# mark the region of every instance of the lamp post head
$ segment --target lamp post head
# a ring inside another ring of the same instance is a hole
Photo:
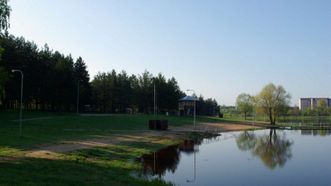
[[[14,73],[15,72],[20,72],[23,76],[23,74],[22,70],[17,69],[13,69],[10,71]]]
[[[21,70],[17,69],[13,69],[11,70],[14,74],[14,72],[23,72]]]

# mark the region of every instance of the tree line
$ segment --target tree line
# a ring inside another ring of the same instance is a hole
[[[147,71],[137,75],[129,75],[125,71],[117,72],[113,70],[110,72],[100,72],[91,80],[86,64],[80,56],[76,60],[70,55],[64,55],[58,51],[54,51],[49,48],[47,44],[40,48],[34,43],[26,40],[22,37],[16,37],[3,32],[0,36],[1,55],[0,64],[0,109],[15,109],[19,108],[20,89],[20,75],[15,73],[11,73],[11,69],[19,69],[23,71],[24,75],[24,95],[23,100],[25,109],[30,110],[59,111],[57,112],[71,112],[76,111],[77,103],[79,100],[79,111],[111,113],[152,113],[154,108],[154,88],[155,86],[157,110],[158,113],[177,113],[178,105],[178,100],[186,94],[180,88],[177,81],[174,77],[168,79],[161,73],[155,76]],[[205,99],[200,95],[197,107],[197,112],[201,115],[213,115],[218,109],[218,103],[213,99]]]
[[[12,69],[17,69],[22,71],[24,75],[24,97],[23,95],[24,108],[28,110],[36,110],[66,112],[79,111],[117,113],[151,113],[155,106],[157,113],[177,113],[177,101],[186,94],[180,90],[178,83],[174,77],[168,79],[160,73],[156,76],[147,71],[139,75],[128,75],[125,71],[117,72],[115,71],[99,73],[90,81],[90,76],[84,61],[80,56],[76,60],[70,55],[65,55],[57,51],[52,51],[46,43],[41,49],[34,43],[26,40],[22,37],[18,37],[8,34],[10,12],[11,10],[7,0],[0,0],[0,109],[16,109],[20,107],[20,83],[21,77],[17,74],[10,73]],[[215,115],[218,107],[216,100],[210,99],[205,99],[200,95],[197,107],[199,115]]]
[[[244,115],[246,121],[248,115],[250,117],[253,113],[258,114],[263,114],[267,115],[269,120],[271,124],[275,124],[278,119],[282,116],[331,116],[331,108],[328,108],[327,102],[324,100],[319,100],[317,103],[316,108],[312,109],[310,108],[305,110],[301,110],[297,107],[290,107],[289,104],[291,96],[281,85],[277,86],[271,83],[267,85],[262,89],[260,93],[254,96],[250,95],[246,93],[242,93],[237,97],[236,104],[236,111]]]
[[[252,96],[248,94],[244,93],[240,94],[237,98],[236,102],[236,106],[239,112],[243,114],[246,120],[248,115],[252,114],[255,109],[255,113],[259,113],[267,115],[269,120],[270,124],[275,125],[279,117],[288,111],[291,97],[289,93],[285,90],[283,86],[279,85],[277,86],[271,83],[262,88],[259,94]]]

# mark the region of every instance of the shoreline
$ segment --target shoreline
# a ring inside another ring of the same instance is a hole
[[[255,126],[249,126],[240,124],[226,123],[200,123],[202,124],[197,124],[195,128],[189,125],[178,127],[169,127],[169,129],[165,131],[143,130],[131,131],[127,131],[127,133],[117,133],[109,135],[101,136],[93,139],[75,140],[69,140],[61,141],[55,144],[47,144],[41,145],[37,148],[24,151],[23,154],[24,157],[34,158],[57,159],[59,156],[59,154],[64,154],[76,151],[97,148],[101,148],[109,146],[118,145],[125,143],[141,141],[143,142],[147,140],[149,142],[153,144],[163,140],[170,141],[174,143],[178,143],[183,140],[187,139],[192,138],[192,133],[196,133],[200,136],[218,134],[224,132],[242,131],[256,129],[261,129],[261,127]],[[125,132],[125,130],[117,131],[118,132]]]
[[[186,125],[178,127],[170,126],[168,130],[163,131],[151,130],[138,130],[134,131],[128,130],[112,130],[113,134],[104,135],[89,139],[67,140],[62,141],[52,144],[43,144],[33,149],[23,150],[23,157],[44,158],[48,159],[48,155],[52,160],[56,154],[64,154],[76,151],[110,146],[111,145],[119,145],[123,143],[142,141],[148,141],[151,143],[155,143],[155,141],[164,140],[172,141],[177,144],[181,141],[192,138],[192,134],[196,134],[201,137],[205,135],[209,136],[225,132],[230,132],[251,130],[264,129],[271,129],[302,130],[312,130],[329,129],[331,128],[298,127],[276,126],[272,126],[261,123],[251,123],[237,122],[239,123],[231,122],[221,122],[219,123],[198,123],[195,128],[193,125]]]

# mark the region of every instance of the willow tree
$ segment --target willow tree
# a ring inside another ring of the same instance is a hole
[[[268,115],[270,123],[270,124],[275,125],[278,117],[285,112],[288,107],[289,107],[289,103],[291,98],[290,94],[286,92],[282,85],[276,86],[275,85],[271,83],[267,85],[266,85],[256,97],[256,105],[261,109],[264,114]]]

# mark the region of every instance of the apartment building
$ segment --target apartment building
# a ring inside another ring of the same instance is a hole
[[[321,100],[325,102],[327,106],[327,107],[331,107],[331,99],[329,98],[300,98],[299,101],[299,109],[302,110],[310,109],[313,110],[316,108],[318,104]]]

